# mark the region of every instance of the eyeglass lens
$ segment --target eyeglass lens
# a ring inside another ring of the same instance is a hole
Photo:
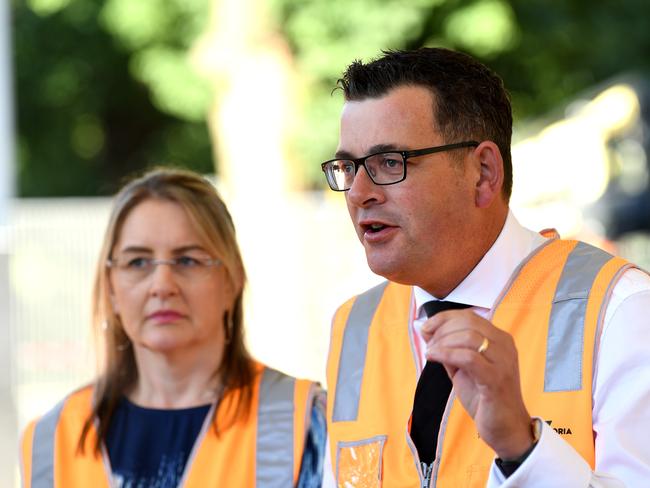
[[[133,282],[137,282],[147,279],[159,265],[169,265],[172,271],[177,277],[185,279],[195,279],[205,275],[208,269],[213,266],[219,263],[215,260],[206,260],[204,261],[186,256],[166,260],[162,259],[158,260],[149,258],[141,258],[117,259],[115,269],[124,279]]]
[[[387,152],[368,156],[359,166],[363,165],[365,167],[369,177],[376,184],[388,184],[395,183],[403,179],[405,166],[403,156],[399,153]],[[350,188],[358,169],[355,171],[355,162],[350,160],[335,160],[330,163],[327,169],[330,182],[339,190],[345,190]]]

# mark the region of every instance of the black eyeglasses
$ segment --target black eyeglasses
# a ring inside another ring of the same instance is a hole
[[[324,162],[321,167],[326,176],[330,188],[335,191],[345,191],[351,188],[353,181],[361,166],[365,168],[368,175],[373,183],[379,185],[389,185],[401,182],[406,178],[406,170],[408,158],[467,147],[476,147],[480,144],[474,140],[408,151],[395,151],[379,152],[355,159],[335,159]]]

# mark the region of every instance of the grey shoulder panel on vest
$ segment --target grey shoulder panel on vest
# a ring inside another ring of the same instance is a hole
[[[273,487],[293,486],[294,401],[295,379],[272,369],[265,367],[260,387],[259,397],[256,457],[256,486]],[[32,457],[31,488],[53,488],[54,481],[55,433],[65,400],[63,400],[35,424]]]
[[[561,274],[554,297],[549,321],[544,386],[546,392],[578,390],[582,388],[582,362],[584,342],[585,317],[589,294],[597,275],[602,268],[613,256],[593,246],[579,242],[569,255]]]
[[[61,412],[65,402],[65,398],[40,419],[37,422],[34,429],[32,451],[31,482],[31,488],[52,488],[54,484],[55,434]]]
[[[293,486],[294,428],[294,403],[295,379],[282,373],[267,367],[264,370],[259,393],[258,417],[256,455],[256,486],[274,488]]]
[[[357,420],[363,372],[365,362],[369,329],[370,325],[388,282],[385,281],[358,296],[351,308],[345,327],[337,375],[336,391],[332,417],[332,422]]]

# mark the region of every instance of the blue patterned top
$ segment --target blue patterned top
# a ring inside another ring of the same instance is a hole
[[[177,488],[181,481],[187,461],[206,417],[210,409],[210,405],[181,409],[154,409],[137,406],[125,398],[121,399],[113,415],[106,439],[106,445],[116,488]],[[317,399],[311,411],[311,421],[305,445],[297,488],[320,488],[322,484],[323,463],[326,445],[326,425],[324,404],[322,400]]]
[[[210,409],[210,405],[181,409],[156,409],[140,407],[132,403],[127,398],[122,398],[113,415],[106,439],[107,448],[115,483],[118,488],[176,488],[180,483],[186,463],[206,417]]]

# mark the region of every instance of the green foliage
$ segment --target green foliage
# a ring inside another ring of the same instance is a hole
[[[204,118],[212,96],[206,82],[198,77],[188,62],[187,51],[205,27],[210,0],[13,0],[13,10],[19,141],[19,174],[21,195],[82,195],[113,192],[124,175],[150,164],[173,163],[213,172],[212,153]],[[338,135],[338,116],[342,102],[341,92],[334,89],[341,72],[353,59],[372,59],[385,49],[445,46],[466,51],[484,61],[503,77],[512,97],[516,121],[536,117],[562,105],[583,90],[625,71],[650,72],[650,30],[646,26],[650,13],[648,0],[566,0],[562,2],[543,0],[267,0],[276,25],[290,44],[299,73],[303,80],[301,121],[293,135],[293,153],[300,155],[314,187],[324,187],[318,162],[329,158],[335,151]]]
[[[386,0],[271,0],[276,18],[292,47],[303,75],[308,79],[308,97],[305,102],[303,131],[296,134],[295,144],[316,187],[324,187],[318,162],[329,158],[335,151],[338,126],[338,113],[342,104],[340,92],[332,91],[341,72],[355,58],[368,60],[377,56],[382,49],[398,49],[425,46],[443,46],[465,51],[482,60],[502,76],[511,93],[516,122],[541,115],[568,101],[578,93],[621,72],[638,71],[647,75],[650,70],[650,31],[646,26],[650,13],[650,3],[645,0],[596,1],[584,0],[547,1],[541,0],[424,0],[405,2]]]
[[[452,43],[462,49],[473,52],[477,56],[488,58],[502,53],[515,45],[518,39],[518,30],[512,9],[509,4],[501,0],[481,0],[469,5],[459,8],[448,16],[444,24],[444,35]]]
[[[205,119],[207,110],[212,98],[208,81],[200,77],[189,64],[186,52],[181,50],[158,47],[143,50],[132,57],[130,65],[130,70],[134,77],[147,85],[151,91],[152,101],[162,111],[182,119],[200,122]]]
[[[89,195],[113,193],[127,175],[154,164],[182,165],[203,172],[213,172],[212,151],[208,132],[204,119],[211,97],[207,84],[196,75],[188,63],[186,53],[197,35],[203,31],[210,0],[29,0],[25,3],[17,0],[12,5],[18,120],[18,164],[19,194],[23,196]]]
[[[304,112],[306,123],[301,125],[294,135],[293,140],[296,151],[307,163],[308,178],[315,187],[321,187],[322,176],[319,165],[314,163],[330,158],[338,137],[338,116],[342,99],[339,91],[332,91],[344,67],[355,59],[365,59],[376,57],[382,49],[400,48],[421,37],[425,26],[426,11],[445,0],[421,0],[406,2],[395,0],[270,0],[275,16],[294,51],[299,69],[306,79],[308,96],[305,101]]]
[[[115,35],[128,50],[133,51],[144,48],[149,45],[166,40],[166,33],[174,27],[174,18],[170,15],[163,2],[155,0],[108,0],[101,12],[101,19],[104,27]]]

